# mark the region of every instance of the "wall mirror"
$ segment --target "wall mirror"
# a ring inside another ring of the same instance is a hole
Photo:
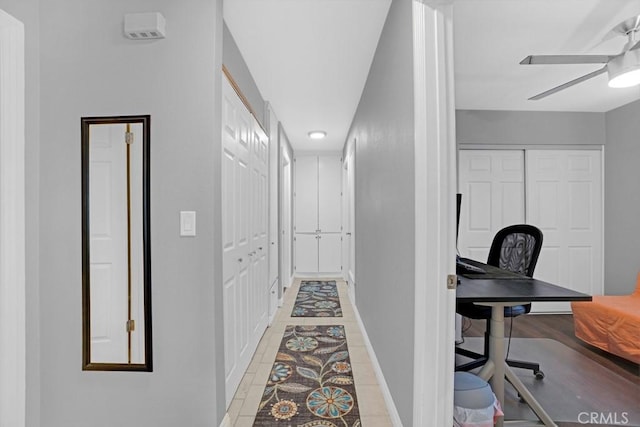
[[[82,242],[83,306],[83,370],[103,370],[152,371],[150,238],[149,209],[150,201],[149,168],[150,116],[88,117],[81,119],[82,158]]]

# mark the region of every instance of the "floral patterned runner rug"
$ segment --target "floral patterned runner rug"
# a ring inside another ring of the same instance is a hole
[[[361,423],[344,327],[340,325],[310,326],[304,325],[288,326],[286,330],[266,385],[253,426],[338,427],[361,427]]]
[[[342,317],[342,312],[339,299],[336,282],[334,281],[302,281],[294,305],[291,317]]]

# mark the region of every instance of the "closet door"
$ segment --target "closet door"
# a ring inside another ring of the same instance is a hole
[[[318,232],[318,156],[300,156],[295,159],[295,233],[307,232],[314,233]]]
[[[318,273],[318,235],[314,234],[305,234],[297,233],[295,239],[295,253],[296,257],[295,261],[295,271],[299,274],[314,274]]]
[[[267,323],[269,290],[268,263],[268,138],[257,122],[252,117],[252,131],[251,144],[252,148],[251,165],[251,193],[252,205],[251,246],[250,259],[252,263],[252,271],[250,293],[250,321],[252,337],[257,344]]]
[[[227,80],[223,78],[222,169],[222,207],[223,292],[225,356],[225,381],[227,406],[234,395],[267,324],[268,302],[268,279],[266,247],[268,213],[266,204],[267,192],[266,151],[268,147],[268,141],[256,121],[250,114]]]
[[[594,295],[602,294],[603,288],[602,219],[602,159],[600,150],[528,150],[526,154],[527,168],[527,212],[528,222],[539,227],[544,235],[543,246],[535,273],[536,278],[578,291]],[[534,311],[570,311],[570,303],[534,303]]]
[[[339,156],[318,156],[318,228],[321,233],[325,233],[329,232],[336,233],[340,233],[342,223],[341,219],[342,163]]]
[[[341,275],[342,266],[341,261],[342,256],[341,251],[341,234],[331,234],[323,233],[318,236],[318,268],[321,273],[328,274]]]
[[[508,225],[525,222],[525,183],[524,150],[459,150],[459,191],[462,195],[461,212],[458,241],[458,250],[462,256],[482,261],[486,261],[491,243],[497,231]]]
[[[342,185],[342,164],[339,155],[324,155],[318,156],[304,155],[296,158],[295,163],[296,172],[295,195],[295,233],[296,238],[295,251],[296,258],[295,271],[299,276],[306,275],[314,276],[330,274],[341,274],[341,247],[342,213],[341,209]]]

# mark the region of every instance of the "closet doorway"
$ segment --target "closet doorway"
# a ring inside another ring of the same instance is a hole
[[[223,208],[222,223],[224,330],[226,402],[229,405],[251,360],[268,322],[269,297],[268,244],[268,138],[255,118],[241,99],[229,80],[223,77],[222,166],[222,204]]]

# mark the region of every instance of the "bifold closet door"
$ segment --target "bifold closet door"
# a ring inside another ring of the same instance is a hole
[[[244,105],[227,80],[223,78],[222,169],[222,204],[223,208],[222,223],[224,330],[225,348],[225,377],[226,401],[229,406],[267,324],[269,297],[268,293],[267,200],[267,163],[268,141],[264,133]]]

